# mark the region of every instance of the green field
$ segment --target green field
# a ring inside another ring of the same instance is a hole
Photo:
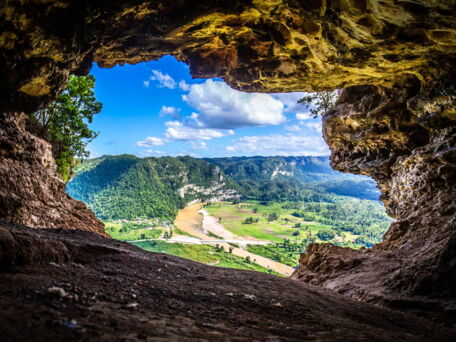
[[[270,245],[248,245],[247,250],[252,253],[263,256],[293,267],[298,266],[300,254],[305,252],[309,243],[330,243],[340,246],[352,248],[370,247],[379,241],[392,220],[387,216],[381,203],[375,201],[355,199],[342,196],[333,195],[330,202],[280,202],[260,203],[256,201],[235,204],[227,202],[209,204],[205,207],[209,214],[220,219],[221,224],[229,231],[240,236],[248,236],[263,240],[272,241]]]
[[[225,228],[236,235],[271,241],[269,245],[248,245],[246,249],[250,252],[293,267],[298,266],[300,254],[305,252],[309,243],[328,243],[351,248],[369,247],[380,241],[391,220],[384,212],[384,208],[379,202],[332,195],[327,202],[265,202],[252,201],[241,203],[226,202],[209,204],[204,207],[210,215],[216,217]],[[154,252],[161,252],[220,267],[235,268],[274,273],[269,270],[243,258],[213,246],[176,243],[164,241],[146,241],[133,243],[139,247]],[[168,238],[173,234],[192,235],[182,231],[166,220],[153,219],[136,221],[127,221],[105,222],[107,233],[114,238],[125,241]],[[215,234],[209,233],[208,235],[217,238]]]
[[[321,230],[331,230],[333,227],[314,221],[308,221],[290,215],[295,209],[283,209],[283,203],[274,203],[266,205],[261,205],[254,203],[249,203],[233,204],[225,202],[206,206],[206,210],[210,213],[211,216],[221,218],[221,223],[226,229],[239,236],[250,236],[259,239],[274,242],[281,242],[285,239],[296,240],[300,240],[314,236],[316,242],[323,242],[317,237],[317,233]],[[258,223],[246,224],[244,222],[247,217],[253,217],[259,219]],[[268,215],[274,213],[280,216],[277,220],[268,221]],[[350,240],[356,239],[357,235],[351,235]],[[299,228],[295,227],[296,224],[301,224]],[[253,212],[256,207],[257,213]]]
[[[155,228],[155,226],[152,230],[152,224],[142,223],[130,223],[104,222],[105,226],[105,230],[108,235],[115,239],[123,241],[129,241],[145,239],[154,239],[162,237],[165,232],[165,229]]]
[[[269,245],[248,245],[247,250],[254,254],[259,255],[292,267],[296,267],[299,263],[300,252],[295,252],[291,251],[292,246],[288,246],[281,244],[273,244]],[[296,246],[301,250],[301,246]]]
[[[380,241],[391,220],[386,214],[384,208],[381,203],[375,201],[354,199],[341,196],[334,196],[334,202],[275,202],[263,204],[254,201],[236,204],[226,202],[209,204],[205,207],[210,215],[219,218],[220,222],[226,229],[239,236],[249,236],[259,239],[279,243],[287,239],[294,243],[299,243],[303,241],[323,243],[330,242],[340,246],[359,248],[364,246],[369,247]],[[251,224],[245,221],[251,217]]]
[[[279,275],[278,273],[274,272],[247,260],[243,258],[209,245],[196,245],[176,243],[169,243],[165,241],[147,241],[143,242],[134,242],[133,244],[148,251],[169,254],[206,264],[214,265],[214,266],[249,270],[269,273]]]

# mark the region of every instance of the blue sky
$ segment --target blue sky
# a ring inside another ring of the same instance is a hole
[[[140,156],[189,155],[199,157],[249,156],[258,155],[328,155],[329,151],[321,136],[321,120],[312,118],[304,106],[297,104],[297,100],[302,97],[304,93],[268,94],[250,94],[233,90],[220,79],[192,79],[187,66],[168,56],[159,60],[135,65],[118,66],[110,69],[103,69],[94,65],[91,72],[96,78],[96,95],[98,100],[103,103],[103,111],[96,116],[90,127],[100,134],[88,147],[92,157],[128,153]]]

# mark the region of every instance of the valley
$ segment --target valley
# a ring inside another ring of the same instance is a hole
[[[259,271],[288,277],[299,264],[299,255],[305,252],[309,243],[331,243],[338,246],[353,248],[369,247],[379,242],[392,220],[386,214],[383,205],[375,199],[377,193],[372,181],[364,177],[342,174],[332,170],[326,157],[253,157],[198,159],[189,157],[139,158],[128,155],[102,157],[86,161],[77,169],[77,176],[66,186],[69,194],[84,202],[104,221],[107,233],[113,238],[128,242],[148,251],[171,254],[210,265]]]

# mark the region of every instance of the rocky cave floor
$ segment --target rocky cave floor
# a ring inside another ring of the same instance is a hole
[[[350,300],[327,290],[292,280],[255,272],[213,267],[172,256],[147,252],[128,244],[102,237],[93,233],[71,230],[39,230],[0,224],[0,335],[2,341],[71,341],[75,340],[118,341],[154,340],[179,341],[193,340],[206,341],[276,341],[280,340],[303,341],[451,341],[456,335],[455,331],[414,316]]]

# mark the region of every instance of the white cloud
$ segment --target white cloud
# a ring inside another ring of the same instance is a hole
[[[254,126],[275,125],[280,124],[286,121],[284,114],[284,106],[282,102],[272,96],[267,94],[249,93],[245,93],[232,89],[226,83],[219,81],[207,80],[203,83],[190,85],[188,94],[182,96],[183,100],[198,111],[197,118],[197,122],[203,127],[208,128],[231,129],[247,126]]]
[[[234,135],[234,131],[230,130],[209,129],[205,128],[200,128],[188,126],[184,125],[182,122],[176,121],[169,121],[164,124],[168,127],[165,134],[165,138],[168,140],[177,141],[175,140],[183,141],[206,140],[210,140],[214,138],[219,138],[230,135]]]
[[[182,89],[184,91],[189,91],[190,89],[190,84],[188,84],[185,80],[181,80],[178,85],[180,89]]]
[[[181,115],[180,114],[181,109],[171,106],[162,106],[162,107],[159,113],[159,116],[162,117],[169,115],[173,117],[175,119],[180,119]]]
[[[312,129],[317,132],[320,133],[321,133],[322,129],[322,124],[321,120],[317,120],[319,121],[302,122],[301,125],[308,128]]]
[[[157,86],[161,87],[165,87],[171,89],[175,89],[176,87],[176,81],[168,74],[163,74],[161,71],[157,70],[150,70],[152,71],[152,75],[149,79],[153,81],[158,81],[159,85]]]
[[[204,141],[190,141],[190,143],[193,149],[202,150],[207,150],[207,143]]]
[[[147,88],[149,88],[150,82],[149,80],[144,80],[143,82],[143,86]]]
[[[281,101],[284,105],[286,113],[287,112],[297,112],[301,111],[306,107],[303,105],[298,103],[298,100],[306,96],[306,93],[302,92],[293,92],[289,93],[281,93],[273,94],[272,96],[277,99]]]
[[[328,155],[329,151],[327,146],[321,137],[312,137],[288,134],[269,134],[271,135],[257,136],[246,136],[239,138],[233,145],[225,147],[227,151],[238,155],[262,155],[266,156],[281,155],[310,155],[314,156],[321,155]]]
[[[195,153],[191,152],[187,154],[190,155],[188,156],[195,158],[200,158],[201,156]]]
[[[153,150],[151,149],[147,149],[145,150],[140,152],[137,154],[141,157],[156,156],[158,156],[166,154],[164,151]]]
[[[148,136],[150,137],[146,137],[143,141],[138,141],[136,144],[136,146],[140,147],[144,147],[161,146],[165,144],[165,143],[164,139],[158,137]]]
[[[304,120],[312,119],[313,117],[311,113],[307,112],[297,112],[296,115],[296,119],[301,121]]]
[[[295,132],[300,130],[300,127],[297,125],[286,125],[285,128],[285,130]]]

